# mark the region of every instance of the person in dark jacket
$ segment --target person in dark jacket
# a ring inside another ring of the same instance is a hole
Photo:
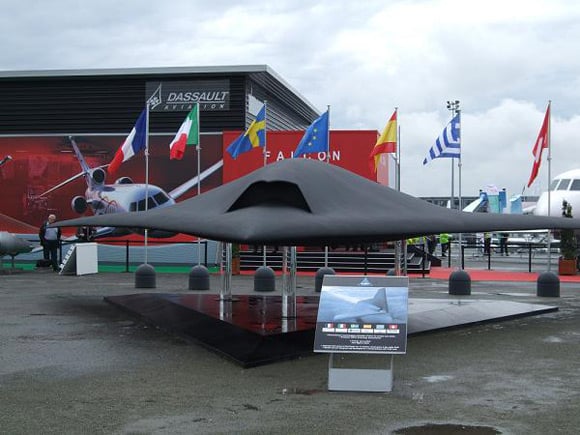
[[[56,217],[54,214],[50,214],[47,219],[40,228],[39,233],[40,242],[43,248],[43,254],[45,261],[50,259],[52,268],[55,272],[59,270],[58,263],[58,249],[60,244],[61,234],[61,228],[49,228],[48,226],[56,221]]]

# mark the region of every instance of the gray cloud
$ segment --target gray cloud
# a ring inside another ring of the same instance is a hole
[[[580,166],[576,143],[580,135],[580,60],[576,46],[580,36],[580,6],[561,0],[464,2],[455,0],[379,1],[352,2],[327,0],[312,2],[304,0],[271,2],[218,0],[214,1],[169,0],[164,2],[130,0],[89,2],[68,0],[4,2],[0,23],[2,42],[1,70],[257,64],[269,64],[289,83],[322,111],[330,104],[333,129],[382,129],[395,106],[400,107],[399,118],[402,135],[402,190],[417,195],[447,195],[450,191],[450,161],[441,160],[422,166],[423,157],[450,118],[444,102],[449,99],[461,99],[463,141],[462,194],[474,195],[489,182],[518,194],[528,178],[532,163],[531,149],[540,128],[547,101],[553,99],[552,142],[552,174]],[[530,193],[537,192],[547,184],[546,161]]]

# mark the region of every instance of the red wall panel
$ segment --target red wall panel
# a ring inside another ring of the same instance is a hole
[[[330,163],[348,170],[376,182],[376,175],[371,172],[369,165],[369,155],[377,140],[377,131],[330,131]],[[240,134],[240,132],[223,132],[224,154],[223,183],[229,182],[262,167],[264,163],[262,149],[254,149],[239,156],[234,160],[225,150]],[[270,164],[283,159],[292,158],[292,155],[304,133],[300,131],[292,131],[280,132],[267,132],[267,163]],[[304,157],[318,159],[324,161],[327,153],[312,153]]]

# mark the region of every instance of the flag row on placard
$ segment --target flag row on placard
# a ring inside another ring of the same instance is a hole
[[[461,158],[461,125],[460,114],[458,110],[429,150],[423,161],[423,166],[436,158]],[[264,104],[247,130],[234,140],[225,150],[235,160],[239,155],[257,148],[264,148],[266,144],[266,105]],[[293,153],[293,157],[299,157],[308,153],[329,152],[329,110],[327,110],[308,127]],[[147,108],[140,115],[135,125],[117,152],[108,167],[108,172],[112,174],[116,172],[121,164],[146,148],[146,142],[148,126]],[[187,145],[199,145],[199,106],[195,104],[169,145],[170,159],[183,159]],[[396,108],[378,139],[369,156],[369,164],[371,171],[376,173],[379,160],[382,154],[396,153],[398,142],[397,119],[397,110]],[[527,186],[530,187],[537,176],[541,162],[542,150],[549,147],[550,103],[548,105],[542,126],[533,148],[532,154],[534,158],[533,167]]]

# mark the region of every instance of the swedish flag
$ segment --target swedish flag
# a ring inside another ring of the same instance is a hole
[[[252,150],[253,148],[264,147],[266,142],[266,122],[265,118],[266,112],[266,107],[264,104],[262,108],[258,113],[255,120],[250,125],[247,130],[228,146],[226,150],[234,160],[242,153]]]

